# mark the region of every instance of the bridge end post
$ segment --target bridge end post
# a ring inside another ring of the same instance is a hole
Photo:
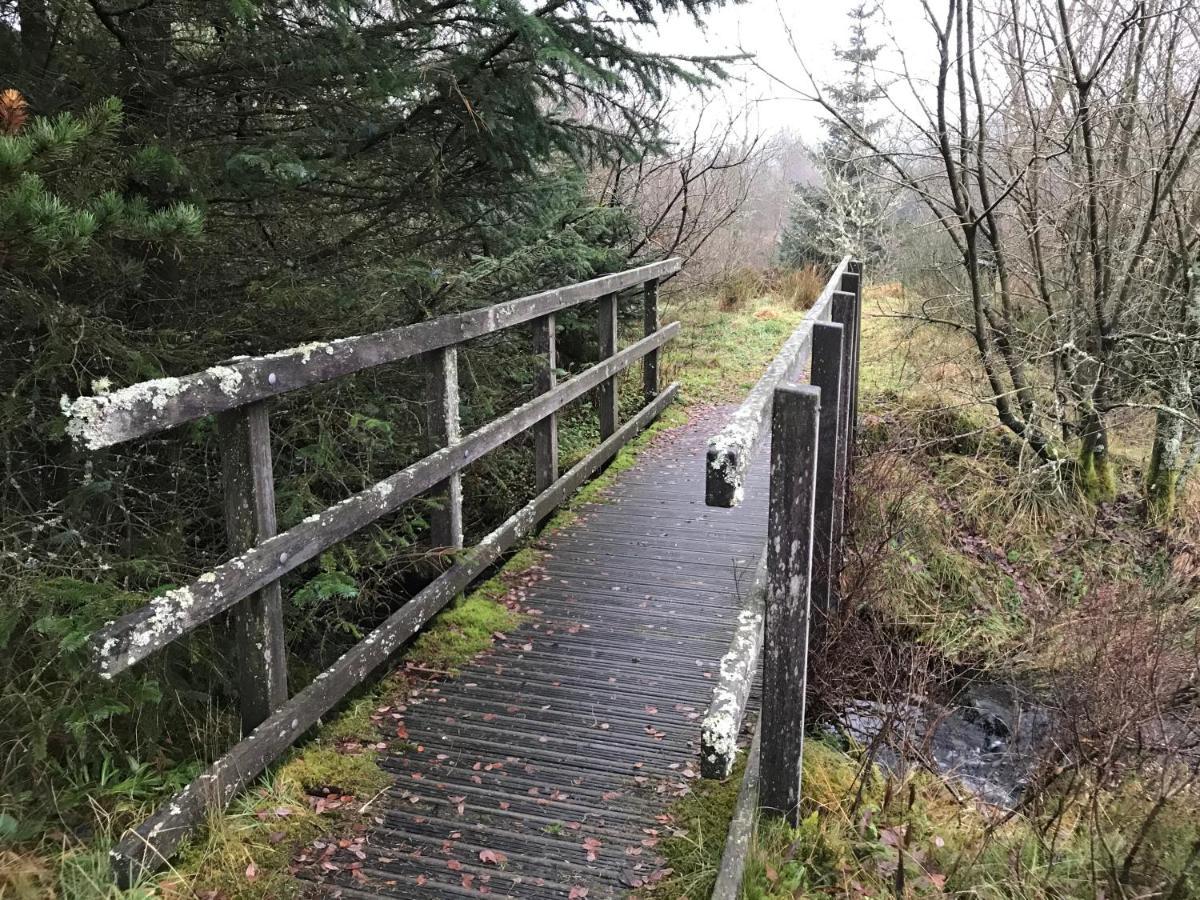
[[[798,826],[804,731],[813,535],[821,390],[812,386],[775,388],[772,421],[763,664],[761,775],[760,803],[763,809]]]

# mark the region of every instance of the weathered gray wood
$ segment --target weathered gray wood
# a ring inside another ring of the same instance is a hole
[[[716,880],[711,896],[712,900],[737,900],[741,895],[742,878],[751,847],[758,810],[760,775],[760,745],[761,727],[756,727],[748,754],[747,761],[719,866]]]
[[[96,632],[90,640],[100,676],[112,677],[328,548],[427,490],[524,431],[540,420],[593,389],[676,335],[681,327],[677,321],[470,434],[454,447],[444,448],[367,489],[352,496],[211,570],[189,585],[163,594],[149,605],[124,616]]]
[[[750,393],[722,430],[710,440],[706,457],[705,498],[708,506],[731,507],[740,503],[743,482],[757,447],[770,428],[772,399],[775,388],[795,380],[809,360],[812,327],[815,322],[828,319],[832,294],[836,290],[850,258],[846,257],[838,265],[819,297]]]
[[[848,424],[849,431],[848,438],[849,446],[853,448],[857,436],[858,422],[857,412],[858,406],[858,375],[860,367],[861,334],[862,282],[862,263],[857,261],[851,261],[842,277],[841,290],[850,293],[854,296],[854,318],[851,342],[851,382]],[[853,460],[852,455],[847,464],[852,466]]]
[[[649,279],[643,287],[644,326],[644,334],[653,334],[658,328],[658,291],[659,283],[658,279]],[[659,351],[652,351],[643,360],[643,393],[645,403],[649,401],[658,394],[659,372]]]
[[[269,417],[265,400],[219,415],[217,425],[222,454],[224,501],[227,538],[232,552],[238,554],[275,535],[277,530]],[[233,610],[234,647],[239,667],[238,680],[242,733],[247,735],[287,699],[287,666],[280,584],[276,581],[266,585],[240,602]]]
[[[810,643],[820,645],[828,619],[835,614],[838,601],[838,575],[840,568],[840,553],[834,539],[840,536],[840,530],[834,527],[835,515],[838,511],[837,497],[843,483],[838,478],[843,442],[840,431],[843,419],[841,407],[845,330],[842,325],[834,323],[819,323],[814,327],[811,376],[810,382],[821,391],[821,413],[818,445],[813,547],[813,569],[810,635]]]
[[[371,334],[308,344],[264,356],[238,359],[186,376],[144,382],[100,396],[84,396],[64,405],[68,420],[67,433],[81,447],[96,449],[150,434],[215,413],[373,367],[408,358],[532,320],[678,271],[682,260],[672,259],[483,308]]]
[[[474,547],[470,548],[442,575],[416,595],[245,738],[214,763],[191,784],[160,807],[153,816],[123,836],[112,854],[114,872],[125,887],[147,871],[159,868],[211,809],[222,808],[367,676],[517,541],[531,533],[539,522],[621,449],[633,435],[650,424],[677,395],[678,384],[672,384],[606,441]]]
[[[432,452],[458,444],[461,439],[457,346],[450,346],[433,351],[427,356],[428,368],[426,410],[427,417],[428,451]],[[463,547],[461,474],[456,471],[433,488],[432,498],[438,507],[431,512],[430,529],[432,546],[458,549]]]
[[[753,582],[745,595],[743,608],[739,611],[738,624],[728,650],[721,659],[717,683],[713,690],[713,698],[701,722],[701,776],[710,779],[724,779],[731,774],[736,758],[736,744],[750,693],[758,667],[762,643],[766,583],[766,557],[765,549],[756,569]]]
[[[557,415],[552,413],[533,427],[534,439],[534,462],[536,490],[540,492],[550,486],[558,477],[559,462],[558,457]],[[535,395],[551,391],[557,384],[556,320],[554,313],[534,320],[534,352],[544,357],[541,367],[535,375],[534,388]]]
[[[616,293],[606,295],[600,299],[599,306],[598,333],[600,360],[615,355],[618,342],[618,299]],[[604,380],[597,393],[598,398],[600,435],[602,440],[614,433],[619,422],[618,389],[616,377]]]
[[[834,322],[842,326],[844,347],[841,392],[839,399],[839,429],[840,451],[836,470],[838,489],[835,493],[833,543],[840,557],[843,550],[843,538],[846,515],[845,511],[849,488],[849,466],[853,448],[850,424],[855,359],[853,353],[855,306],[853,294],[837,291],[833,297],[831,316]]]
[[[813,386],[776,388],[773,405],[767,552],[767,589],[764,631],[762,720],[761,807],[798,825],[804,731],[805,705],[817,439],[820,421],[820,391]]]

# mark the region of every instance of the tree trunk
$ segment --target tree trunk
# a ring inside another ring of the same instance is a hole
[[[1157,414],[1152,451],[1145,485],[1147,518],[1153,522],[1164,523],[1170,519],[1174,512],[1178,484],[1184,461],[1183,447],[1184,423],[1180,417],[1161,409]]]
[[[1078,462],[1078,479],[1080,487],[1088,498],[1097,502],[1114,499],[1116,492],[1116,479],[1109,451],[1106,426],[1101,415],[1090,401],[1082,410],[1080,423],[1081,447]]]
[[[51,32],[48,13],[45,0],[18,0],[17,7],[20,30],[21,51],[20,56],[20,71],[28,78],[36,78],[47,65],[50,50]],[[34,95],[34,84],[21,85],[27,91]],[[33,96],[33,100],[36,104],[41,98]]]

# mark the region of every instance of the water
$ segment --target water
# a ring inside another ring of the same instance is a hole
[[[889,771],[899,772],[920,763],[959,783],[964,789],[986,802],[1010,809],[1018,802],[1034,771],[1052,722],[1049,712],[1015,687],[992,683],[975,683],[967,686],[944,705],[923,697],[889,704],[860,700],[847,704],[838,715],[836,730],[863,746],[869,745],[886,726],[887,731],[876,752],[876,762]]]

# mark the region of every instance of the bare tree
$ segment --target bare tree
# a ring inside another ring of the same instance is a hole
[[[1048,0],[943,0],[922,0],[934,52],[934,70],[927,79],[901,61],[900,84],[888,93],[894,117],[905,126],[890,140],[864,133],[812,79],[792,88],[821,104],[894,181],[922,204],[953,246],[960,294],[924,307],[926,318],[964,330],[973,339],[999,420],[1050,464],[1069,463],[1087,493],[1100,500],[1116,490],[1108,438],[1108,414],[1130,406],[1154,409],[1160,418],[1154,466],[1147,481],[1153,506],[1169,508],[1175,482],[1183,468],[1182,435],[1197,422],[1192,388],[1197,328],[1189,276],[1195,254],[1194,154],[1200,139],[1200,10],[1159,0],[1122,0],[1101,4]]]

